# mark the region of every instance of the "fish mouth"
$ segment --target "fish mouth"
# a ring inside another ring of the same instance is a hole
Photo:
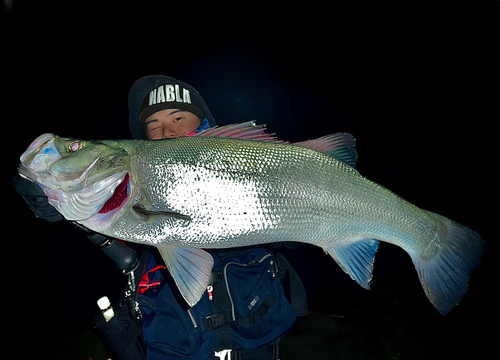
[[[48,133],[41,135],[35,139],[21,156],[18,171],[21,176],[32,181],[38,182],[50,187],[51,182],[49,178],[50,176],[49,169],[51,164],[52,164],[62,158],[54,145],[55,135]]]

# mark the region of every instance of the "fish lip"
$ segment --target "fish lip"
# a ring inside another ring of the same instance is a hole
[[[54,163],[61,159],[61,155],[57,149],[54,143],[56,136],[50,133],[46,133],[41,135],[35,139],[21,156],[18,168],[18,172],[21,176],[34,182],[39,182],[40,179],[45,180],[50,176],[50,166]]]
[[[37,137],[28,147],[23,153],[20,158],[20,161],[23,166],[27,167],[32,164],[33,159],[30,160],[31,157],[35,158],[38,153],[45,148],[48,142],[55,139],[55,135],[50,133],[46,133]],[[28,163],[28,165],[25,164]]]
[[[34,173],[20,162],[17,169],[19,175],[23,178],[32,182],[34,182],[32,179],[33,176],[34,178]]]

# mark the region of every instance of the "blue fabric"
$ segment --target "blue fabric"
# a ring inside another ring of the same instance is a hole
[[[196,129],[196,133],[210,129],[210,127],[211,127],[207,118],[204,118],[199,127]]]

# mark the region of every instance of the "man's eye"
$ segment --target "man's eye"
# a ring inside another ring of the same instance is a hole
[[[148,132],[151,134],[159,132],[161,129],[161,127],[154,127],[156,128],[148,129]]]
[[[180,121],[182,118],[180,117],[178,117],[174,119],[174,122]]]

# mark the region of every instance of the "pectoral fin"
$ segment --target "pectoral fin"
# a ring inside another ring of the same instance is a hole
[[[178,247],[170,245],[163,245],[158,247],[160,253],[182,296],[190,306],[194,306],[199,301],[207,287],[213,266],[214,262],[212,256],[202,249]]]
[[[158,211],[146,209],[143,205],[139,204],[135,204],[132,208],[137,213],[145,218],[145,220],[150,220],[155,217],[159,216],[164,217],[169,217],[188,221],[192,220],[190,216],[171,211]]]

